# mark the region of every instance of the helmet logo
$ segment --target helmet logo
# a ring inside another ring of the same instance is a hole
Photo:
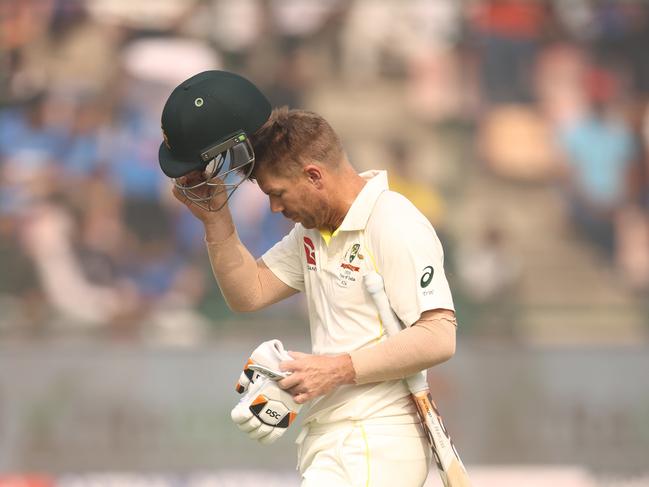
[[[204,104],[204,100],[203,99],[199,97],[194,100],[194,103],[196,107],[200,107]]]
[[[171,147],[169,142],[168,137],[165,131],[164,132],[164,128],[162,128],[163,142],[167,149],[171,150]]]

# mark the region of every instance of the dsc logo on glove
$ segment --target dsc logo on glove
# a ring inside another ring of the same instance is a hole
[[[280,419],[282,415],[278,412],[274,411],[269,408],[264,412],[268,415],[276,419]]]

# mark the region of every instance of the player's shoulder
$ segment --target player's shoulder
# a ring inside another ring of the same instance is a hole
[[[376,223],[385,224],[386,222],[404,224],[417,222],[428,221],[425,217],[408,198],[397,192],[390,190],[385,190],[378,198],[372,212],[372,220]]]
[[[378,199],[368,222],[365,233],[368,246],[381,263],[387,258],[399,262],[408,255],[443,255],[443,250],[438,236],[430,221],[419,211],[413,203],[402,194],[392,191],[385,191]]]
[[[428,240],[436,237],[436,232],[429,221],[416,207],[413,203],[402,194],[389,190],[383,192],[377,200],[367,224],[366,232],[371,242],[377,243],[382,242],[391,246],[404,244],[406,240],[417,241]]]
[[[307,229],[300,223],[295,223],[292,229],[290,230],[289,234],[292,238],[298,245],[300,249],[305,240],[306,239],[311,239],[313,240],[317,236],[314,232]]]
[[[307,231],[300,223],[296,223],[276,244],[285,246],[287,245],[294,244],[301,245],[301,243],[304,239],[305,235],[307,235]]]

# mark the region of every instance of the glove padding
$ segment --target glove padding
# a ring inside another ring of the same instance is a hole
[[[263,444],[268,444],[272,443],[282,436],[300,411],[301,405],[296,403],[290,394],[279,387],[276,381],[285,375],[279,368],[279,362],[283,360],[292,360],[279,340],[271,340],[263,343],[255,349],[247,362],[236,386],[237,392],[244,394],[238,403],[231,412],[231,418],[239,429],[247,433],[250,438],[258,441]],[[269,373],[265,374],[252,370],[250,365],[259,365],[268,369]]]
[[[250,385],[255,383],[261,376],[265,375],[272,380],[280,380],[288,374],[279,370],[279,362],[287,360],[293,360],[292,358],[284,348],[280,340],[275,339],[264,342],[257,347],[252,353],[245,365],[236,385],[236,391],[241,394],[245,393]],[[267,374],[257,372],[249,366],[259,365],[269,370]]]

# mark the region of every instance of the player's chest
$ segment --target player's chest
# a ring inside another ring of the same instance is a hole
[[[303,236],[304,252],[303,261],[305,282],[310,290],[332,295],[352,297],[356,293],[364,294],[362,282],[362,276],[372,269],[372,259],[368,250],[365,246],[360,235],[348,238],[332,238],[328,245],[321,237]]]

